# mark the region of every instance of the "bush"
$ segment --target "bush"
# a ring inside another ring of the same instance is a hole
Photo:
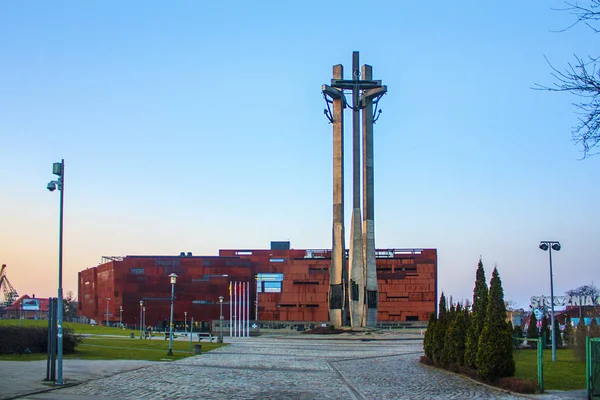
[[[532,394],[538,392],[538,384],[536,381],[519,379],[512,377],[506,377],[498,380],[496,385],[501,388],[513,392],[527,394]]]
[[[23,354],[27,348],[32,353],[46,353],[48,348],[48,329],[40,327],[28,327],[6,326],[0,326],[0,354]],[[72,329],[63,328],[63,353],[66,354],[74,353],[77,345],[81,342],[81,338],[73,333]]]
[[[420,358],[420,362],[426,365],[432,366],[433,364],[433,360],[430,358],[426,356],[421,356]]]

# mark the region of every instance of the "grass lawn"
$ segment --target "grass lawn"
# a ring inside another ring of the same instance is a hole
[[[544,388],[551,390],[565,390],[586,389],[585,373],[585,362],[581,362],[576,360],[572,349],[557,349],[556,363],[552,363],[551,350],[544,350],[543,359]],[[537,350],[522,349],[513,351],[516,368],[515,378],[517,378],[537,381]]]
[[[94,326],[89,324],[73,323],[65,322],[64,327],[73,329],[78,334],[88,334],[111,335],[129,336],[131,332],[139,336],[139,330],[123,330],[116,327]],[[46,320],[24,320],[20,321],[17,319],[6,319],[4,320],[0,320],[0,325],[7,326],[19,326],[21,323],[23,327],[47,327],[48,321]]]
[[[123,359],[134,360],[165,361],[176,360],[193,355],[193,345],[199,343],[193,340],[190,346],[189,340],[181,341],[177,340],[173,341],[173,356],[166,356],[170,342],[159,335],[151,339],[139,339],[139,331],[123,330],[116,328],[104,327],[73,323],[66,323],[65,326],[73,329],[76,334],[93,335],[84,337],[82,343],[78,345],[76,353],[63,355],[65,359],[77,359],[100,360]],[[0,355],[0,361],[23,361],[46,360],[46,353],[25,355]],[[209,351],[224,345],[222,344],[201,342],[202,352]],[[23,326],[47,326],[47,321],[23,320]],[[19,325],[19,320],[0,320],[0,325]],[[130,333],[134,333],[134,338],[129,337]],[[123,337],[113,336],[118,335]]]

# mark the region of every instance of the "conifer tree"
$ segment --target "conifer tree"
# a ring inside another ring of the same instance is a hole
[[[530,315],[529,323],[527,328],[526,337],[529,339],[538,339],[539,337],[539,331],[537,325],[537,319],[534,312],[532,311]]]
[[[470,317],[467,331],[466,344],[464,359],[464,365],[470,368],[476,368],[476,364],[479,339],[485,322],[488,298],[488,291],[485,276],[485,272],[481,257],[478,263],[478,267],[476,273],[476,279],[473,294],[472,312]]]
[[[517,338],[522,339],[523,337],[523,330],[521,325],[515,325],[513,328],[513,336]]]
[[[565,329],[563,334],[563,338],[564,342],[568,347],[572,347],[574,343],[574,333],[570,316],[567,316],[565,320]]]
[[[450,297],[449,302],[450,306],[446,318],[446,331],[444,347],[440,359],[442,366],[446,367],[452,364],[454,357],[453,352],[455,348],[455,336],[454,331],[457,329],[454,325],[454,321],[456,317],[456,308],[452,301],[452,297]]]
[[[588,330],[588,335],[593,338],[600,337],[600,327],[597,322],[596,318],[594,317],[592,320]]]
[[[513,357],[513,349],[511,337],[511,333],[506,322],[506,310],[503,293],[502,283],[497,268],[494,268],[489,289],[485,323],[480,338],[478,345],[477,360],[477,372],[479,377],[488,381],[493,381],[499,378],[513,376],[515,371],[515,365]]]
[[[433,350],[432,345],[436,322],[437,322],[437,317],[435,313],[431,313],[427,327],[424,337],[423,344],[425,356],[430,359],[433,359]]]
[[[516,340],[516,338],[514,334],[514,329],[511,321],[509,320],[506,322],[507,326],[507,330],[510,334],[511,338],[511,342],[514,348],[518,348],[518,340]]]
[[[541,335],[542,335],[543,346],[546,346],[550,344],[551,340],[551,333],[549,327],[549,317],[545,316],[542,319]]]
[[[433,333],[432,338],[432,353],[433,359],[435,363],[441,365],[442,361],[442,355],[445,343],[445,339],[447,326],[447,317],[448,311],[446,307],[446,299],[444,294],[442,291],[440,298],[438,308],[438,316]]]
[[[444,348],[445,354],[443,361],[450,366],[464,366],[464,357],[466,334],[466,316],[461,304],[460,303],[456,305],[454,317],[450,323],[447,331],[446,344]]]
[[[574,352],[577,359],[581,361],[585,360],[586,354],[586,338],[588,335],[588,329],[584,322],[584,318],[580,318],[579,322],[576,328],[575,337],[575,341]]]
[[[560,326],[557,318],[555,318],[554,325],[554,332],[556,343],[556,347],[562,347],[563,343],[563,339],[561,333]]]

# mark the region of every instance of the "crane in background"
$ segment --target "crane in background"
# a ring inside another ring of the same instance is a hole
[[[6,274],[6,264],[2,264],[0,271],[0,286],[2,290],[0,292],[0,296],[4,296],[3,297],[0,302],[0,308],[9,307],[14,301],[18,299],[18,293],[11,284]]]

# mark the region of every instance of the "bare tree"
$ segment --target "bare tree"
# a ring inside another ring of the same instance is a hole
[[[583,145],[583,158],[597,154],[600,147],[600,70],[598,65],[600,57],[596,56],[590,56],[582,57],[575,55],[573,63],[568,63],[568,67],[562,71],[556,68],[547,60],[552,70],[552,75],[555,79],[554,85],[550,86],[536,84],[536,89],[543,90],[572,93],[581,99],[573,104],[578,116],[578,123],[572,129],[572,138],[575,143]],[[566,30],[576,25],[582,23],[589,27],[594,33],[600,33],[598,26],[600,19],[600,0],[586,0],[586,6],[576,1],[564,3],[568,6],[560,11],[570,12],[575,17],[575,21],[562,31]]]
[[[566,294],[570,296],[590,296],[594,298],[594,300],[600,296],[600,292],[598,288],[595,286],[593,282],[589,285],[584,285],[577,288],[566,291]]]

